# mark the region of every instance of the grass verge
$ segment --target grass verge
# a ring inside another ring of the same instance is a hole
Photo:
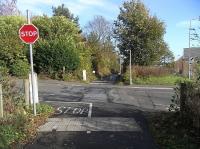
[[[24,111],[23,112],[0,119],[0,148],[4,149],[8,149],[9,148],[13,149],[20,148],[16,146],[22,146],[28,142],[36,136],[37,132],[37,128],[41,125],[45,123],[48,117],[52,115],[54,111],[52,107],[48,105],[44,104],[41,104],[37,105],[37,116],[34,116],[30,110]]]
[[[162,113],[155,113],[148,117],[148,119],[150,126],[150,130],[154,138],[160,149],[199,149],[200,147],[200,138],[196,137],[198,136],[197,132],[188,125],[183,125],[185,124],[181,122],[180,115],[177,111],[177,113],[171,112],[166,112]]]
[[[143,85],[175,85],[178,81],[183,80],[184,80],[186,79],[178,76],[169,75],[171,76],[154,77],[138,78],[133,78],[133,82],[134,84]]]

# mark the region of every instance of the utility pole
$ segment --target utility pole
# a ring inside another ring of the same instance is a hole
[[[120,70],[119,74],[121,75],[121,70],[122,72],[121,68],[122,70],[121,65],[121,57],[119,53],[119,60]]]
[[[190,62],[191,64],[190,59],[191,55],[190,46],[190,37],[191,39],[190,35],[191,25],[191,21],[190,19],[189,30],[189,52],[188,65],[188,75],[190,80],[191,78],[191,65]]]
[[[131,67],[132,63],[131,60],[132,62],[131,54],[132,56],[131,52],[131,48],[130,50],[130,65],[129,63],[130,69],[130,85],[132,85],[132,65]]]
[[[188,75],[189,79],[191,79],[192,73],[192,68],[191,70],[192,65],[190,64],[192,64],[191,57],[191,48],[190,50],[191,46],[191,41],[190,43],[191,37],[191,30],[195,30],[196,29],[192,29],[191,26],[192,20],[196,20],[200,21],[200,15],[199,18],[194,19],[190,19],[189,26],[189,54],[188,58],[189,56],[188,61]]]

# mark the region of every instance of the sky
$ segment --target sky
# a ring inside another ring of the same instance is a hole
[[[171,51],[173,52],[176,59],[183,55],[183,48],[189,48],[189,23],[191,19],[191,27],[196,29],[196,33],[200,35],[200,20],[198,20],[200,13],[199,9],[200,7],[200,0],[141,0],[149,10],[151,15],[156,15],[161,21],[165,22],[166,32],[164,38],[168,45]],[[20,10],[24,15],[27,9],[34,15],[41,15],[45,14],[51,17],[52,13],[52,6],[56,7],[59,5],[63,4],[75,15],[79,17],[79,22],[82,28],[86,27],[87,22],[92,20],[95,15],[100,15],[106,18],[107,20],[112,22],[117,19],[119,12],[119,8],[123,5],[124,0],[18,0],[17,5]],[[190,46],[198,46],[196,42],[192,41]]]

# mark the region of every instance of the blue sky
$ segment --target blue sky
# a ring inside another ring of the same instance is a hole
[[[166,28],[165,40],[168,44],[171,50],[174,54],[176,58],[180,57],[183,53],[183,48],[188,47],[188,40],[189,20],[198,18],[200,15],[199,7],[200,9],[200,0],[142,0],[146,6],[150,11],[151,15],[155,15],[161,20],[165,22]],[[92,20],[93,16],[100,15],[104,16],[107,20],[112,21],[116,20],[117,16],[119,13],[119,7],[123,5],[124,0],[18,0],[18,7],[24,14],[27,8],[32,12],[33,15],[39,15],[46,14],[50,16],[52,15],[52,6],[57,6],[63,4],[70,9],[72,13],[79,16],[81,27],[84,27],[88,21]],[[192,27],[196,28],[200,26],[200,21],[194,20],[192,22]],[[196,46],[198,43],[193,42],[190,44]],[[200,33],[200,29],[198,29],[197,32]]]

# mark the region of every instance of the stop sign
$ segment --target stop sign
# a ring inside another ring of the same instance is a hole
[[[22,41],[28,44],[32,44],[36,42],[39,37],[39,32],[37,27],[36,27],[32,24],[26,24],[22,26],[19,30],[19,36]]]

